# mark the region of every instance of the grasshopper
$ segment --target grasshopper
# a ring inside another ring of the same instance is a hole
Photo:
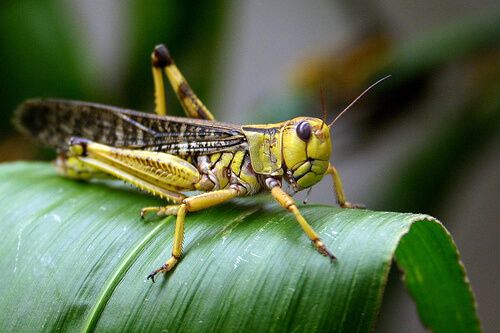
[[[170,271],[181,259],[186,214],[217,205],[237,197],[252,195],[267,190],[281,206],[293,215],[318,252],[334,261],[335,257],[301,214],[294,200],[282,187],[286,181],[295,192],[311,187],[327,175],[331,175],[338,204],[346,208],[357,207],[346,200],[340,176],[335,167],[329,163],[331,153],[330,126],[320,119],[309,117],[298,117],[281,123],[260,125],[234,125],[215,121],[212,114],[194,93],[181,73],[164,45],[157,45],[151,55],[155,97],[155,114],[144,113],[115,107],[85,102],[50,99],[30,99],[21,104],[15,112],[14,121],[19,130],[41,143],[54,148],[58,151],[56,165],[59,172],[66,177],[86,180],[103,176],[117,178],[138,188],[168,201],[173,204],[157,207],[146,207],[141,210],[141,218],[151,212],[159,216],[176,215],[176,223],[171,257],[161,266],[146,276],[154,282],[156,274]],[[167,116],[164,82],[164,75],[168,78],[188,118]],[[202,194],[186,196],[185,191],[198,191]]]

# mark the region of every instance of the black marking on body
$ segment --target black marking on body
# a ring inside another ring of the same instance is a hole
[[[183,99],[191,97],[195,94],[194,93],[190,87],[187,83],[187,82],[184,81],[178,86],[177,93],[180,99]]]
[[[243,126],[242,129],[246,131],[260,133],[268,133],[269,129],[267,128],[259,128],[248,126]]]

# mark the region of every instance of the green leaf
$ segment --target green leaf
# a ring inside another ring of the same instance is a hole
[[[111,332],[134,331],[203,332],[238,331],[259,332],[324,331],[347,332],[367,332],[374,328],[392,258],[396,260],[424,324],[436,332],[480,332],[473,296],[455,246],[449,234],[439,222],[425,215],[341,209],[327,206],[310,205],[301,207],[303,213],[339,260],[333,264],[316,252],[293,218],[265,196],[238,199],[223,205],[188,215],[186,222],[185,256],[176,268],[153,284],[144,280],[144,276],[170,256],[174,225],[173,218],[140,220],[138,214],[141,207],[162,204],[159,200],[115,184],[76,182],[59,177],[47,163],[15,163],[0,165],[0,233],[2,237],[0,244],[0,332],[56,331],[100,331]]]

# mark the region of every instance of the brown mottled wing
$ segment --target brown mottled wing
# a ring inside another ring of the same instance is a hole
[[[14,117],[14,122],[20,131],[27,134],[43,144],[66,151],[70,137],[80,137],[116,147],[133,148],[165,152],[182,156],[209,154],[219,152],[239,150],[245,148],[247,144],[245,136],[237,126],[218,122],[178,117],[161,116],[92,103],[75,101],[44,99],[35,99],[26,101],[17,108]]]

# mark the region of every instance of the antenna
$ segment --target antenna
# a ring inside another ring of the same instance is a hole
[[[343,110],[335,117],[335,119],[327,126],[330,127],[346,112],[346,111],[350,109],[350,107],[354,104],[365,94],[375,86],[381,82],[385,80],[390,77],[392,76],[390,75],[388,75],[380,79],[371,85],[366,89],[356,98]]]
[[[320,128],[322,129],[326,121],[327,115],[326,103],[325,99],[324,88],[322,85],[320,89],[321,108],[323,115],[322,124]]]

